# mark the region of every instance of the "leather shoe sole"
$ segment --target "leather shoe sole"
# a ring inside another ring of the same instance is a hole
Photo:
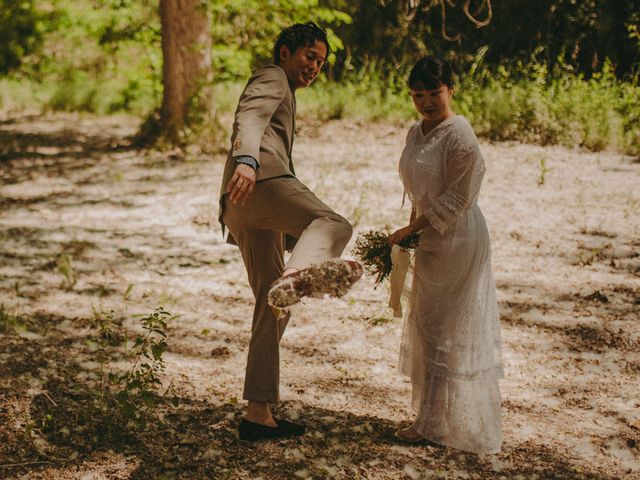
[[[361,278],[363,271],[362,266],[354,261],[339,259],[333,259],[312,266],[276,280],[269,290],[268,297],[268,303],[271,307],[280,308],[285,308],[296,303],[304,296],[320,297],[325,294],[335,297],[342,297],[355,282]]]

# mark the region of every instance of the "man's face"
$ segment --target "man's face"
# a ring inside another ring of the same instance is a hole
[[[287,46],[282,46],[280,50],[280,62],[279,66],[284,70],[288,78],[290,84],[294,89],[307,87],[313,82],[318,75],[326,59],[327,53],[327,49],[324,42],[317,40],[313,46],[305,46],[297,48],[292,54]]]

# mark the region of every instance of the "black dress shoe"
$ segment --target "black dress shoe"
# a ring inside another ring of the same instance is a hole
[[[274,418],[277,425],[276,427],[267,426],[242,419],[239,426],[239,436],[241,440],[251,441],[286,438],[289,437],[300,436],[305,433],[305,426]]]

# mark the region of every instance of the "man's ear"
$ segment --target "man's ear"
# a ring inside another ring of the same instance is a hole
[[[289,49],[286,45],[282,45],[280,48],[280,61],[286,61],[291,55],[291,53]]]

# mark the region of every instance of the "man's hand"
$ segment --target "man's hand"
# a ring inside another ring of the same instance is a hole
[[[251,166],[241,163],[236,166],[235,171],[228,185],[227,192],[231,201],[235,204],[239,204],[244,205],[254,189],[256,181],[256,172]]]

